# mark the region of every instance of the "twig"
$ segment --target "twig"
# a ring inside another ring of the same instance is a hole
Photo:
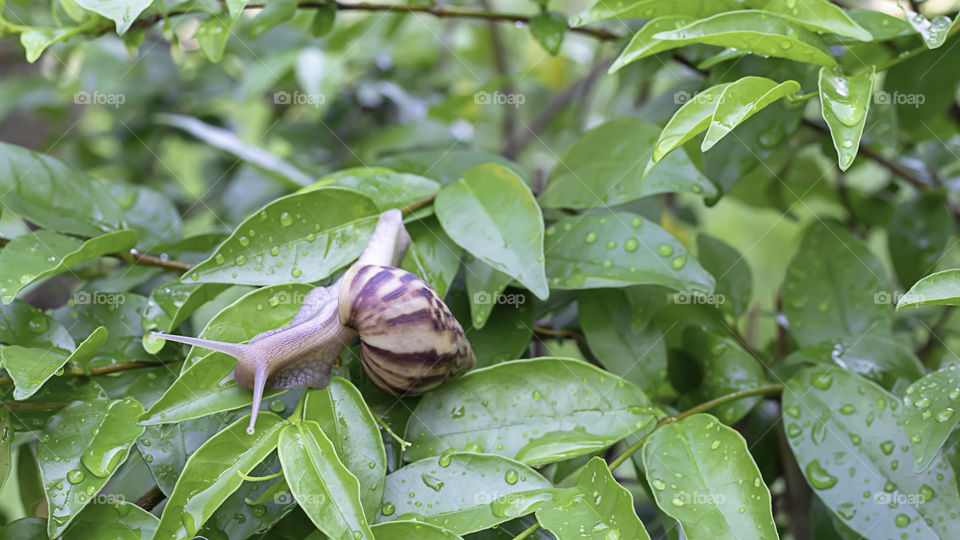
[[[585,336],[574,331],[562,329],[557,330],[555,329],[535,325],[533,328],[534,332],[539,334],[562,338],[573,339],[579,341],[585,341]]]
[[[405,450],[407,447],[411,446],[411,443],[399,437],[392,429],[383,419],[380,415],[375,412],[371,410],[371,412],[376,422],[394,439],[399,443],[401,447],[401,451]]]
[[[150,255],[142,253],[136,250],[131,250],[127,253],[121,252],[109,254],[107,256],[125,261],[126,262],[139,265],[159,267],[167,270],[179,272],[187,272],[193,265],[188,263]],[[10,243],[12,239],[4,237],[0,237],[0,248]]]
[[[17,402],[3,402],[2,405],[13,413],[21,413],[43,411],[58,410],[68,405],[68,403],[46,402],[25,403]]]
[[[504,45],[499,26],[495,20],[487,20],[487,24],[493,51],[494,61],[497,71],[504,80],[503,89],[505,94],[510,95],[514,94],[514,86],[511,77],[511,71],[507,51]],[[514,132],[516,123],[515,113],[518,109],[509,103],[504,103],[501,109],[503,113],[503,127],[504,137],[508,138]],[[480,0],[480,4],[487,13],[491,11],[489,0]]]
[[[139,497],[136,500],[134,504],[149,512],[165,499],[166,495],[160,490],[159,486],[155,485],[149,489],[149,490]]]
[[[410,204],[400,209],[403,215],[407,215],[418,209],[431,203],[436,199],[436,195],[432,195],[430,196]]]
[[[77,369],[66,371],[60,376],[68,377],[97,376],[130,370],[164,366],[171,363],[182,362],[182,359],[178,359],[167,362],[156,362],[134,361],[124,362],[107,366],[90,368],[86,370]],[[0,386],[13,384],[13,380],[9,377],[0,377]]]

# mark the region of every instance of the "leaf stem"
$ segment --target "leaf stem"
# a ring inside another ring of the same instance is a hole
[[[782,392],[784,384],[768,384],[724,395],[707,401],[674,416],[661,419],[652,430],[614,459],[607,467],[612,471],[617,468],[633,454],[641,448],[651,434],[659,428],[668,424],[678,422],[690,416],[707,411],[719,405],[747,397]]]
[[[394,439],[399,443],[401,447],[401,451],[405,450],[407,447],[411,446],[411,443],[399,437],[392,429],[383,419],[380,415],[371,409],[370,411],[373,416],[375,420],[381,427],[384,430]]]
[[[405,216],[408,215],[414,211],[433,202],[437,195],[432,195],[418,201],[412,203],[400,209],[402,214]]]
[[[535,523],[514,537],[514,540],[521,540],[527,538],[539,529],[540,527],[539,523]]]

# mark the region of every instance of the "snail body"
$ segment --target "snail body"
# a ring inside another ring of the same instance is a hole
[[[400,210],[390,210],[381,214],[371,239],[358,259],[335,284],[311,290],[290,325],[258,334],[245,345],[154,332],[153,336],[229,354],[238,360],[233,374],[238,386],[253,390],[252,416],[248,432],[252,433],[264,391],[302,387],[323,388],[328,385],[338,354],[359,334],[361,342],[361,361],[364,371],[377,386],[396,395],[414,395],[430,390],[448,379],[463,374],[475,364],[475,357],[461,327],[437,293],[415,275],[396,267],[409,244],[409,236],[404,228]]]

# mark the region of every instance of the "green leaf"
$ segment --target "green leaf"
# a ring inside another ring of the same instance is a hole
[[[910,446],[900,421],[899,399],[873,383],[858,376],[833,367],[806,369],[789,380],[783,395],[784,421],[789,444],[808,483],[830,511],[855,531],[872,531],[869,538],[886,538],[895,530],[920,538],[951,538],[956,527],[956,518],[945,519],[960,503],[954,472],[949,462],[937,458],[924,472],[914,473],[909,466],[900,466],[901,460],[910,463]]]
[[[236,359],[220,353],[211,353],[194,363],[184,371],[180,375],[161,397],[140,419],[141,425],[150,425],[172,423],[203,417],[214,413],[232,410],[251,405],[253,401],[253,394],[251,390],[238,387],[235,379],[225,380],[232,372],[236,364]],[[264,392],[264,398],[276,395],[283,391]]]
[[[376,521],[385,522],[415,516],[417,520],[441,527],[455,534],[464,534],[489,528],[517,516],[494,510],[498,503],[525,500],[524,494],[537,495],[553,488],[550,482],[534,470],[520,463],[497,455],[462,453],[448,453],[441,457],[424,459],[410,464],[387,476],[383,504]],[[534,508],[524,508],[527,514]]]
[[[805,0],[798,2],[794,0],[772,0],[762,5],[761,10],[781,15],[815,32],[825,32],[847,37],[860,41],[870,41],[875,38],[870,33],[851,18],[845,10],[827,0]]]
[[[661,334],[655,325],[649,324],[649,316],[644,316],[647,298],[636,293],[638,288],[598,289],[580,292],[577,296],[580,323],[590,350],[607,370],[635,384],[651,397],[662,397],[673,394],[667,375],[667,350]]]
[[[29,220],[39,227],[73,235],[94,236],[124,228],[124,215],[106,187],[83,173],[70,168],[56,159],[21,147],[0,142],[0,189],[3,193],[0,199],[4,209]]]
[[[0,537],[11,540],[47,540],[48,538],[44,525],[44,520],[41,518],[21,518],[21,519],[11,522],[4,527],[0,529]]]
[[[321,280],[357,258],[366,244],[375,226],[379,214],[376,207],[370,199],[354,191],[336,188],[328,188],[280,197],[243,221],[209,258],[196,266],[184,276],[183,280],[256,285],[272,285],[293,282],[307,283]]]
[[[239,473],[246,475],[269,454],[277,448],[280,431],[283,426],[281,418],[272,413],[264,412],[258,416],[254,434],[248,434],[249,415],[241,418],[208,440],[190,456],[172,494],[167,501],[153,540],[190,538],[226,499],[239,488],[243,481]]]
[[[640,284],[662,285],[691,294],[701,295],[712,293],[715,283],[714,279],[676,238],[654,223],[629,212],[599,212],[577,216],[571,216],[554,224],[548,229],[546,238],[547,272],[553,289],[583,289],[609,287],[621,287]]]
[[[776,14],[753,10],[727,12],[694,22],[682,28],[661,32],[652,36],[653,39],[670,42],[671,48],[699,43],[749,51],[754,54],[787,59],[824,66],[833,66],[838,65],[829,49],[818,35],[786,18]]]
[[[908,387],[903,398],[904,409],[901,414],[905,433],[911,444],[916,473],[922,471],[931,465],[960,419],[960,415],[955,415],[955,409],[960,403],[960,367],[956,364],[952,364],[925,376]]]
[[[601,20],[612,19],[648,19],[668,15],[686,15],[696,18],[706,17],[719,13],[740,8],[743,3],[739,0],[675,0],[671,2],[664,2],[660,0],[597,0],[592,7],[572,18],[571,26],[577,27]]]
[[[337,8],[331,5],[322,5],[313,9],[314,15],[311,25],[311,35],[316,38],[322,37],[330,33],[333,29],[336,18]]]
[[[701,145],[701,151],[707,151],[739,125],[768,105],[784,97],[788,97],[797,93],[800,89],[800,85],[794,80],[778,83],[768,78],[748,76],[729,84],[723,91]]]
[[[4,486],[9,476],[12,463],[11,448],[14,437],[13,427],[11,425],[9,410],[5,409],[0,412],[0,489]]]
[[[888,246],[893,266],[900,283],[908,289],[918,281],[932,272],[939,263],[950,240],[955,233],[955,223],[949,207],[942,195],[928,194],[913,199],[897,206],[888,224]]]
[[[657,504],[664,512],[678,521],[685,538],[778,538],[777,530],[772,517],[770,493],[741,435],[708,414],[696,414],[680,421],[666,425],[653,432],[643,447],[643,460],[646,476]]]
[[[426,394],[417,405],[407,426],[406,439],[412,443],[404,457],[410,461],[438,455],[446,451],[468,448],[509,457],[528,464],[541,464],[564,460],[603,449],[656,420],[647,396],[633,384],[591,365],[571,359],[540,358],[508,362],[473,371]]]
[[[50,510],[47,531],[50,537],[59,537],[75,517],[107,482],[126,457],[130,447],[144,429],[131,420],[142,407],[134,400],[129,398],[112,402],[105,399],[97,399],[72,403],[49,419],[41,435],[37,450],[37,460],[44,485],[47,503]],[[97,441],[107,439],[111,442],[110,452],[113,457],[109,462],[110,467],[93,471],[86,467],[84,456],[89,448],[106,450],[105,446],[94,446]],[[134,414],[126,414],[132,409]]]
[[[63,325],[40,310],[20,300],[16,300],[10,304],[0,304],[0,343],[13,344],[30,347],[57,348],[65,350],[74,350],[75,342]]]
[[[474,328],[479,330],[483,328],[492,312],[492,305],[495,299],[499,299],[506,288],[514,279],[510,276],[496,270],[486,263],[467,253],[465,257],[465,268],[467,292],[470,304],[471,318]]]
[[[434,289],[441,298],[445,296],[458,272],[460,267],[460,260],[463,250],[453,242],[434,217],[429,217],[407,224],[406,228],[411,237],[411,241],[400,267],[415,274]]]
[[[176,242],[181,238],[181,216],[175,205],[169,198],[157,191],[143,186],[117,183],[110,186],[110,194],[116,198],[127,221],[127,228],[134,230],[138,233],[138,246],[145,251],[159,253],[170,253],[160,248],[164,244]]]
[[[359,192],[371,199],[380,211],[396,208],[401,208],[435,195],[441,187],[439,183],[428,178],[414,174],[402,173],[381,167],[356,167],[327,174],[319,180],[300,191],[307,191],[330,186],[346,188]]]
[[[246,6],[249,2],[249,0],[225,0],[230,16],[232,19],[236,20],[243,11]]]
[[[660,127],[637,118],[622,118],[601,125],[589,131],[565,151],[551,172],[548,186],[539,199],[544,208],[566,208],[585,209],[618,205],[652,195],[671,192],[692,192],[711,199],[718,194],[712,182],[701,173],[682,149],[660,162],[644,177],[644,169],[652,154],[652,148],[660,133]]]
[[[495,163],[500,164],[514,171],[518,177],[525,178],[526,173],[520,166],[495,153],[476,150],[453,148],[444,148],[437,150],[417,150],[405,152],[379,160],[380,165],[398,171],[410,173],[434,179],[444,185],[448,185],[458,180],[469,170],[484,164]]]
[[[940,47],[945,41],[948,36],[953,23],[950,18],[944,15],[936,16],[932,21],[913,11],[898,0],[897,4],[901,9],[906,17],[907,21],[914,30],[921,35],[928,49],[934,49]]]
[[[702,372],[702,382],[699,388],[690,394],[693,399],[702,402],[728,394],[756,387],[767,383],[763,367],[756,359],[740,347],[736,341],[712,333],[695,326],[691,326],[684,329],[683,338],[685,350],[692,356]],[[732,425],[745,416],[763,397],[752,396],[723,404],[711,410],[725,423]]]
[[[737,318],[745,312],[751,300],[753,277],[749,266],[744,256],[735,249],[722,241],[706,234],[700,234],[697,238],[697,256],[702,266],[716,278],[717,303],[720,310]]]
[[[872,96],[875,75],[872,67],[858,76],[846,77],[839,68],[833,69],[821,68],[819,75],[819,93],[823,118],[829,127],[841,170],[845,170],[850,167],[857,153]]]
[[[255,39],[274,27],[290,20],[296,15],[298,4],[298,0],[272,0],[266,4],[264,8],[252,21],[250,30],[252,39]]]
[[[124,251],[136,245],[137,235],[134,231],[126,230],[109,233],[85,241],[44,230],[39,230],[16,237],[0,251],[0,300],[7,305],[14,300],[16,294],[28,285],[44,278],[64,271],[75,265],[107,254]]]
[[[379,427],[359,391],[348,381],[339,377],[332,377],[329,386],[321,390],[308,390],[304,401],[303,418],[317,423],[322,431],[330,440],[343,466],[357,478],[361,487],[360,498],[365,514],[371,521],[376,514],[382,498],[387,465],[385,449]]]
[[[145,410],[139,402],[130,398],[121,400],[116,400],[109,404],[106,410],[106,415],[95,432],[92,440],[84,451],[80,459],[86,470],[101,478],[106,478],[113,474],[121,464],[125,461],[129,451],[136,438],[143,434],[144,428],[137,424],[137,419]]]
[[[50,45],[66,40],[76,34],[76,30],[69,28],[52,28],[32,27],[23,31],[20,36],[20,41],[26,52],[26,60],[31,63],[35,62]]]
[[[477,360],[475,368],[484,367],[522,357],[533,335],[534,317],[533,302],[526,302],[526,295],[519,292],[501,294],[494,300],[492,296],[486,299],[474,298],[475,301],[485,301],[496,311],[496,315],[481,329],[469,326],[465,327],[465,334],[472,347]],[[454,311],[455,317],[460,315],[459,311]]]
[[[681,28],[695,21],[695,17],[683,15],[665,15],[648,21],[640,30],[636,32],[620,54],[611,65],[607,72],[612,74],[627,65],[635,61],[677,47],[671,42],[661,41],[652,37],[657,34]]]
[[[73,0],[81,7],[115,21],[117,34],[122,35],[126,32],[141,13],[153,3],[153,0]]]
[[[831,340],[815,345],[804,347],[792,353],[777,366],[782,378],[786,379],[801,368],[821,364],[837,366],[867,378],[888,390],[900,389],[923,376],[925,369],[920,361],[910,349],[892,339],[868,335]]]
[[[915,30],[911,27],[909,23],[900,18],[887,13],[868,9],[855,8],[846,11],[849,17],[862,27],[869,31],[872,36],[872,41],[887,41],[899,37],[907,36],[915,33]]]
[[[51,377],[66,364],[72,362],[82,364],[96,353],[107,342],[108,332],[105,327],[100,326],[71,353],[54,348],[46,349],[31,348],[14,345],[3,346],[0,350],[3,360],[3,366],[8,372],[15,385],[14,400],[24,400],[31,396]]]
[[[226,44],[229,38],[233,21],[217,15],[211,15],[198,26],[195,32],[194,36],[200,48],[211,62],[218,62],[222,59]]]
[[[224,308],[211,318],[197,337],[206,339],[236,343],[245,342],[260,333],[287,325],[298,312],[307,294],[314,288],[310,285],[297,283],[266,287],[252,291]],[[182,371],[187,369],[202,357],[210,354],[208,350],[198,347],[192,347],[186,358]],[[221,353],[214,353],[226,358],[232,358]]]
[[[286,479],[292,492],[301,507],[319,529],[332,538],[374,538],[370,530],[360,500],[361,486],[356,478],[338,459],[335,448],[316,422],[304,421],[291,425],[287,425],[281,430],[278,451]]]
[[[394,521],[374,525],[371,529],[376,540],[408,540],[412,538],[419,540],[463,540],[460,536],[430,524],[413,521]]]
[[[578,478],[576,488],[560,497],[540,506],[536,511],[537,519],[544,528],[555,534],[558,538],[573,539],[607,540],[615,538],[629,538],[638,540],[650,538],[636,514],[632,495],[623,487],[618,484],[608,469],[605,461],[599,457],[593,457],[581,471]]]
[[[461,179],[443,188],[437,196],[435,203],[435,211],[445,231],[458,244],[495,269],[511,276],[540,298],[545,299],[549,293],[544,272],[543,253],[543,221],[540,209],[529,189],[515,173],[502,165],[486,164],[467,171]]]
[[[118,500],[109,502],[95,502],[88,505],[76,518],[71,526],[63,536],[64,540],[84,540],[93,538],[102,539],[131,540],[150,540],[158,524],[158,518],[133,503]]]
[[[664,159],[664,157],[709,127],[723,92],[730,83],[723,83],[706,89],[687,100],[674,114],[665,126],[654,145],[651,159],[647,167],[647,171],[651,170],[654,164]]]
[[[789,264],[783,286],[783,312],[789,323],[789,330],[800,345],[812,345],[835,338],[860,337],[868,334],[883,337],[890,335],[893,311],[889,309],[889,294],[885,285],[883,268],[866,246],[839,225],[819,222],[810,226],[804,234],[797,252]]]
[[[166,342],[163,338],[152,338],[148,332],[155,331],[167,333],[177,327],[201,306],[211,300],[225,290],[229,285],[208,283],[198,284],[181,282],[179,278],[173,277],[155,287],[152,291],[143,311],[142,326],[145,333],[142,341],[144,348],[148,353],[155,354],[161,350]]]
[[[926,305],[960,305],[960,269],[951,269],[932,274],[918,281],[899,299],[896,308],[898,310],[904,307]]]
[[[196,118],[181,115],[169,114],[160,114],[155,117],[157,123],[181,129],[208,144],[233,155],[237,158],[254,166],[270,174],[274,177],[296,188],[307,186],[314,182],[311,177],[276,155],[251,144],[246,143],[230,131],[206,123]]]
[[[568,29],[567,24],[567,18],[561,13],[554,11],[540,13],[530,18],[529,25],[531,33],[549,54],[554,56],[559,52],[564,36]]]

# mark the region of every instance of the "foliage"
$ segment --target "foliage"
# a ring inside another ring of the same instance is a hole
[[[565,0],[386,3],[211,0],[0,0],[0,311],[0,538],[548,539],[743,538],[953,538],[960,529],[957,450],[960,397],[958,241],[960,156],[960,28],[952,2],[785,0]],[[345,347],[327,388],[268,391],[252,433],[247,432],[252,393],[232,380],[233,357],[149,336],[152,330],[237,343],[291,322],[312,289],[332,285],[363,250],[382,211],[400,209],[412,241],[400,265],[434,287],[460,322],[477,356],[477,368],[420,396],[393,396],[378,388],[362,369],[357,340]]]

